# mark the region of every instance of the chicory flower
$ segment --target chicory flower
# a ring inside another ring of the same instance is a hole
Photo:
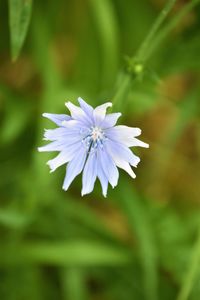
[[[102,193],[106,198],[108,185],[109,182],[113,188],[117,185],[119,176],[118,167],[124,170],[134,179],[136,176],[131,167],[137,167],[140,159],[128,148],[138,146],[149,148],[148,144],[143,142],[136,138],[141,134],[141,129],[120,125],[115,126],[122,113],[114,113],[106,114],[107,108],[113,105],[109,102],[101,105],[94,108],[88,104],[82,99],[78,97],[79,107],[70,102],[65,104],[72,116],[61,114],[56,114],[44,113],[43,116],[54,122],[58,127],[55,129],[45,130],[44,139],[52,142],[37,149],[40,151],[58,151],[59,153],[55,158],[47,162],[52,172],[62,165],[67,164],[66,169],[66,174],[63,185],[63,189],[67,190],[74,179],[78,175],[83,171],[82,180],[82,196],[93,191],[94,185],[98,177],[102,187]]]

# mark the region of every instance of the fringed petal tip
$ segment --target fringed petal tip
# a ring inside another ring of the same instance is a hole
[[[65,191],[67,191],[69,187],[66,188],[63,184],[62,189]]]
[[[88,193],[86,193],[83,191],[81,191],[81,195],[82,197],[87,194]]]
[[[89,194],[92,192],[87,192],[81,191],[81,196],[84,197],[84,196]],[[102,192],[103,197],[106,198],[107,198],[107,193],[104,193]],[[66,191],[65,188],[64,190]],[[114,187],[113,188],[114,190]]]
[[[85,102],[83,98],[79,97],[77,98],[79,99],[77,99],[80,105],[86,106],[92,108],[92,106]]]
[[[52,173],[57,169],[52,165],[52,160],[49,160],[49,161],[45,163],[49,166],[50,170],[49,172]]]
[[[135,132],[134,136],[136,137],[141,135],[142,134],[142,130],[139,128],[135,127],[134,130],[135,128]]]
[[[149,148],[149,144],[144,142],[139,141],[141,142],[141,146],[145,148]]]
[[[73,104],[69,101],[67,101],[66,100],[65,105],[68,109],[68,106],[70,106],[70,104]]]
[[[91,191],[84,191],[82,187],[81,194],[82,197],[91,193]],[[107,198],[107,191],[106,193],[102,191],[102,194],[104,198]],[[114,187],[113,186],[113,188],[114,188]]]
[[[136,169],[141,160],[140,159],[138,156],[135,156],[135,164],[134,166]]]
[[[85,186],[82,186],[81,195],[82,197],[91,193],[91,190],[88,190],[83,187]]]
[[[131,173],[127,173],[134,179],[136,178],[136,175],[133,171]]]

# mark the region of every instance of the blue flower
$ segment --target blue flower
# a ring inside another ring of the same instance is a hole
[[[140,146],[148,148],[149,145],[137,139],[141,132],[140,128],[133,128],[121,125],[115,126],[122,113],[111,113],[106,115],[107,108],[113,105],[109,102],[101,105],[95,108],[89,105],[82,99],[78,98],[80,107],[76,106],[70,102],[66,102],[66,106],[70,112],[71,116],[63,114],[56,114],[44,113],[43,116],[54,122],[59,127],[55,129],[45,130],[44,139],[52,142],[37,149],[40,151],[56,151],[60,152],[55,158],[47,162],[52,172],[62,165],[67,164],[66,169],[66,174],[63,185],[63,189],[67,190],[75,177],[83,171],[82,182],[82,196],[93,191],[94,185],[97,177],[101,183],[103,195],[106,197],[109,182],[114,189],[118,182],[119,173],[117,167],[123,169],[133,178],[137,177],[130,166],[136,167],[140,160],[128,147]]]

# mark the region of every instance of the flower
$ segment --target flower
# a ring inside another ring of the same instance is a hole
[[[37,149],[40,151],[59,151],[60,153],[53,159],[47,162],[52,172],[62,165],[67,164],[66,169],[66,174],[63,185],[63,189],[67,190],[74,179],[78,175],[83,171],[82,182],[82,196],[93,191],[94,185],[98,177],[102,187],[102,194],[106,197],[109,182],[113,188],[117,185],[119,176],[118,167],[125,170],[132,178],[137,177],[130,166],[136,167],[140,160],[128,147],[139,146],[149,148],[148,144],[141,141],[135,138],[141,134],[141,129],[121,125],[115,126],[122,113],[111,113],[106,115],[107,108],[113,105],[109,102],[101,105],[94,108],[86,103],[83,99],[78,98],[80,108],[69,101],[65,104],[72,116],[61,114],[56,114],[44,113],[43,116],[54,122],[59,127],[55,129],[45,130],[44,139],[52,142]]]

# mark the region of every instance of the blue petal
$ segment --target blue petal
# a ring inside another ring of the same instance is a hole
[[[133,165],[133,162],[135,167],[136,167],[138,162],[139,162],[139,158],[135,156],[133,157],[131,156],[130,158],[130,153],[125,153],[127,152],[121,149],[120,151],[119,143],[116,147],[115,143],[113,143],[114,145],[111,144],[111,142],[107,141],[106,146],[106,148],[109,154],[110,154],[116,165],[118,167],[124,170],[133,178],[137,177],[136,176],[129,164],[130,160],[131,161]],[[129,148],[128,150],[130,151]],[[131,153],[132,155],[132,152]]]
[[[98,126],[101,124],[105,117],[107,108],[112,106],[112,104],[113,103],[110,102],[106,103],[96,107],[93,112],[94,120],[95,121],[95,125]]]
[[[79,96],[78,101],[83,111],[92,119],[93,119],[93,110],[94,110],[92,106],[88,104],[80,97]]]
[[[121,113],[114,113],[110,114],[107,114],[104,119],[102,123],[101,124],[101,128],[104,129],[109,128],[115,126],[115,123],[116,125],[118,119],[121,115]]]
[[[78,174],[80,174],[84,166],[86,158],[87,153],[85,149],[86,148],[81,148],[70,162],[68,163],[67,168],[66,174],[63,185],[63,189],[66,190],[68,189],[71,183]]]
[[[65,121],[67,121],[71,119],[71,117],[67,115],[63,114],[55,114],[47,113],[43,113],[42,116],[47,118],[52,121],[59,126],[62,126],[62,122]]]
[[[67,121],[63,121],[62,123],[62,127],[63,126],[68,129],[71,130],[75,130],[79,129],[83,126],[87,127],[85,126],[87,125],[85,125],[81,122],[80,121],[71,119],[72,120]]]
[[[107,195],[108,183],[108,179],[103,170],[101,164],[99,160],[97,163],[97,175],[101,184],[102,188],[102,192],[104,197],[108,196]]]
[[[49,166],[51,170],[51,172],[55,171],[57,168],[66,163],[72,160],[80,148],[81,147],[82,147],[81,143],[77,143],[70,145],[70,146],[63,150],[53,159],[48,161],[47,163]]]
[[[45,130],[44,136],[44,140],[51,140],[49,141],[61,140],[66,141],[66,143],[72,142],[70,143],[72,143],[82,139],[80,138],[82,138],[80,133],[80,129],[76,131],[74,130],[69,130],[63,127],[60,127],[60,128]]]
[[[60,151],[71,145],[82,141],[82,136],[79,134],[69,134],[62,136],[57,136],[53,133],[48,131],[43,135],[45,136],[44,140],[49,140],[54,141],[48,144],[38,148],[38,151],[41,152],[56,151]]]
[[[105,145],[108,152],[112,157],[114,160],[115,162],[115,159],[118,159],[126,161],[132,165],[132,166],[137,167],[138,163],[140,162],[140,158],[133,153],[130,149],[122,144],[109,140],[108,139]]]
[[[119,176],[119,173],[117,168],[113,160],[109,154],[104,150],[106,149],[99,149],[98,153],[100,162],[103,170],[106,175],[108,179],[108,180],[113,188],[117,185]]]
[[[61,140],[63,141],[54,141],[44,146],[40,147],[38,147],[38,151],[41,152],[49,152],[60,151],[64,148],[65,144],[65,141]]]
[[[126,171],[133,179],[137,177],[136,176],[131,167],[129,163],[121,159],[116,159],[118,160],[115,160],[116,165],[120,168]]]
[[[82,196],[89,193],[93,191],[95,180],[96,182],[97,170],[97,161],[96,152],[92,152],[94,153],[90,153],[87,160],[83,171],[82,184],[82,189],[81,194]]]
[[[76,120],[80,121],[81,122],[86,125],[90,125],[91,124],[91,120],[90,119],[81,108],[77,106],[70,102],[65,103],[66,106],[69,110],[73,119]]]
[[[130,147],[138,146],[139,147],[149,148],[149,144],[146,143],[136,138],[133,138],[133,139],[128,142],[130,143],[127,143],[127,146]]]
[[[135,138],[135,137],[140,135],[141,133],[141,129],[137,128],[134,128],[126,126],[119,125],[105,130],[106,134],[106,136],[110,139],[118,142],[123,144],[128,147],[137,146],[145,147],[148,148],[149,146],[149,145]]]

